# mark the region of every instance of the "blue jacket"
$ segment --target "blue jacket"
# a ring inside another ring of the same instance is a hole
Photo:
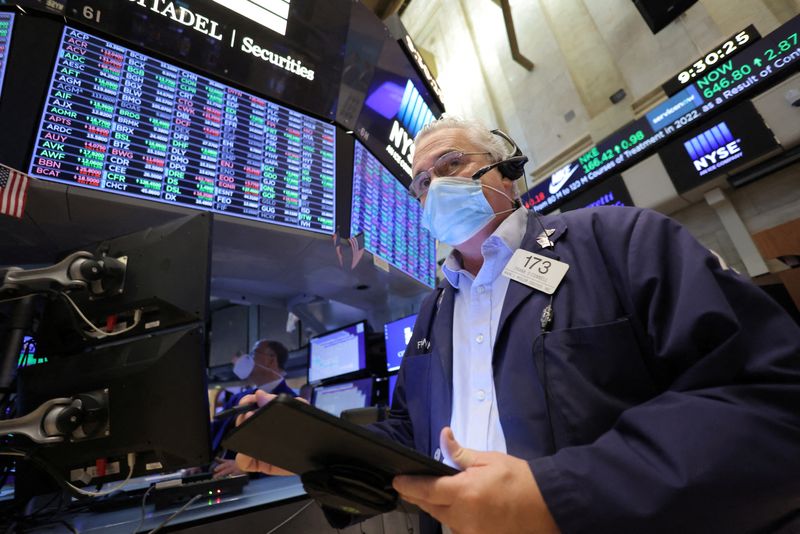
[[[563,533],[704,533],[774,532],[800,509],[800,329],[776,303],[748,280],[725,268],[678,223],[653,211],[604,207],[539,218],[531,214],[521,248],[568,263],[570,269],[554,295],[551,331],[542,333],[540,319],[551,297],[512,280],[506,294],[493,353],[493,370],[500,416],[509,454],[528,460],[549,509]],[[401,367],[389,419],[377,427],[381,433],[434,457],[441,428],[449,424],[451,412],[453,288],[445,282],[424,301]],[[544,227],[555,230],[552,249],[542,249],[536,239]]]

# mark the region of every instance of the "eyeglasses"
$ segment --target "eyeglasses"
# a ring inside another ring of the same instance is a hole
[[[480,155],[490,155],[490,152],[471,152],[451,151],[440,156],[431,168],[420,172],[414,177],[409,188],[409,192],[415,199],[419,199],[428,191],[433,177],[445,177],[457,175],[468,163],[465,156]],[[481,169],[471,177],[474,179],[478,178],[495,167],[491,165]]]

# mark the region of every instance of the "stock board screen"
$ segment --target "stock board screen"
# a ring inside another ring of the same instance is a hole
[[[324,233],[333,233],[335,213],[335,127],[301,113],[72,28],[66,27],[62,38],[34,148],[29,174],[49,180]]]
[[[4,13],[0,12],[0,94],[2,91],[3,83],[12,31],[14,18],[14,13]]]
[[[420,204],[410,196],[405,187],[360,142],[355,141],[354,159],[351,236],[363,233],[365,249],[378,256],[425,285],[433,287],[435,283],[435,240],[421,225],[422,210]]]
[[[800,60],[800,14],[765,37],[732,56],[723,53],[724,47],[705,56],[704,60],[681,74],[687,81],[683,88],[642,117],[629,123],[613,134],[603,139],[576,160],[569,163],[535,186],[521,197],[525,206],[541,212],[551,211],[581,190],[591,186],[594,181],[620,172],[654,152],[668,140],[683,135],[687,126],[696,124],[720,108],[770,86],[774,82],[797,71]],[[740,42],[747,36],[742,32]]]

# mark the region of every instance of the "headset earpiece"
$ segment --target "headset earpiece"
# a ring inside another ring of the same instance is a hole
[[[498,129],[490,131],[491,133],[500,137],[510,144],[513,149],[513,154],[502,163],[496,166],[503,176],[512,180],[516,180],[524,175],[524,164],[528,161],[528,157],[523,154],[515,142],[506,134]]]

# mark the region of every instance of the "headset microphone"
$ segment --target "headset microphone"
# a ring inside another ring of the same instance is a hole
[[[516,143],[505,133],[498,129],[493,129],[491,133],[500,137],[506,141],[513,149],[513,153],[501,163],[498,164],[497,167],[503,176],[512,180],[516,180],[524,175],[524,164],[528,161],[528,157],[524,155]]]

